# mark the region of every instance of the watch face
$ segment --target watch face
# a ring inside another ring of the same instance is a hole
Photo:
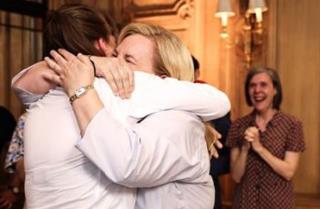
[[[86,90],[84,87],[82,87],[80,88],[75,91],[75,95],[78,97],[82,95]]]

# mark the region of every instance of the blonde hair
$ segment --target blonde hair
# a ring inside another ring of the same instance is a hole
[[[194,81],[194,73],[191,55],[188,49],[176,35],[163,28],[159,26],[152,25],[140,23],[131,23],[124,27],[121,32],[119,38],[119,44],[127,37],[131,35],[139,34],[153,41],[155,47],[154,50],[154,58],[153,62],[154,66],[154,71],[156,75],[164,75],[175,78],[181,80]]]

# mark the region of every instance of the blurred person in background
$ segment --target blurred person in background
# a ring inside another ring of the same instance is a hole
[[[11,112],[4,107],[0,106],[0,153],[1,151],[0,160],[1,170],[0,175],[1,179],[0,202],[0,208],[4,208],[8,209],[12,208],[13,204],[17,201],[18,197],[16,192],[18,192],[10,185],[8,185],[8,182],[11,183],[14,177],[8,173],[3,169],[4,167],[6,154],[12,137],[16,126],[16,121],[14,117]]]

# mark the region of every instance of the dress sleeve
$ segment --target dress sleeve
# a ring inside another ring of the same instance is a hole
[[[113,182],[129,187],[148,187],[157,186],[171,181],[192,182],[203,181],[202,177],[204,173],[209,172],[209,159],[203,135],[204,131],[202,122],[196,118],[197,122],[181,116],[170,111],[153,114],[131,128],[126,127],[112,118],[106,110],[101,110],[91,122],[88,126],[84,136],[77,145],[78,149],[82,152]],[[168,119],[160,116],[161,114],[173,114]],[[178,120],[170,123],[174,118]]]
[[[241,146],[241,136],[240,129],[238,121],[234,121],[236,122],[233,122],[230,129],[229,129],[226,141],[226,146],[233,148],[234,147]]]
[[[295,122],[294,120],[294,125],[292,126],[287,139],[286,144],[286,149],[287,151],[300,152],[304,151],[305,147],[304,138],[303,129],[301,121],[297,120]]]

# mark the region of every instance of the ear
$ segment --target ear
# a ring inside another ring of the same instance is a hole
[[[112,45],[108,44],[106,40],[102,38],[100,38],[96,41],[95,46],[103,55],[110,57],[112,54],[114,48],[113,47],[115,46],[110,46]]]

